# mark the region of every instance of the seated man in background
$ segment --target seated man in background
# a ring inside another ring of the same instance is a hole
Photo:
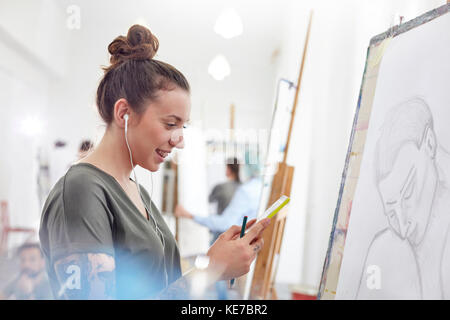
[[[19,275],[0,292],[0,299],[17,300],[40,300],[53,299],[53,297],[45,269],[45,261],[38,243],[26,243],[18,248],[18,254],[20,262],[20,270]]]

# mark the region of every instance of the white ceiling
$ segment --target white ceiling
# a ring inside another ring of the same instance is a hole
[[[139,21],[144,21],[161,42],[159,56],[176,57],[197,61],[208,58],[220,51],[227,53],[238,52],[242,60],[259,61],[267,59],[279,44],[283,11],[283,4],[289,1],[261,0],[228,1],[220,0],[134,0],[130,1],[86,0],[78,1],[64,0],[56,2],[63,8],[73,4],[78,5],[81,11],[81,28],[78,33],[80,40],[95,40],[100,46],[108,43],[119,34],[125,34],[129,26]],[[244,32],[242,36],[231,40],[226,40],[214,33],[213,28],[216,19],[222,10],[231,7],[235,8],[243,20]]]
[[[192,107],[191,117],[192,121],[200,121],[203,128],[227,129],[229,125],[229,105],[236,105],[235,128],[267,128],[270,124],[278,63],[277,54],[282,46],[283,30],[292,0],[243,0],[239,1],[209,0],[132,0],[128,1],[108,0],[0,0],[0,42],[9,39],[9,47],[37,69],[31,71],[30,66],[21,68],[20,78],[29,78],[32,72],[40,73],[50,79],[48,94],[48,115],[54,134],[60,137],[70,135],[77,140],[81,129],[88,133],[98,125],[98,117],[93,107],[97,85],[102,73],[101,66],[108,64],[109,56],[107,46],[117,35],[125,35],[132,24],[144,22],[159,39],[160,47],[156,58],[172,64],[185,74],[192,87]],[[243,24],[243,35],[227,40],[213,32],[214,24],[222,10],[233,7],[241,17]],[[225,55],[231,66],[231,75],[222,81],[216,81],[208,73],[208,64],[218,54]],[[80,29],[67,29],[68,8],[73,5],[80,9]],[[17,73],[18,65],[11,65],[11,70]],[[75,128],[68,130],[66,125],[69,121]]]
[[[268,125],[272,104],[272,97],[274,90],[274,79],[277,60],[274,56],[281,44],[284,12],[290,1],[260,0],[231,1],[195,0],[184,1],[176,0],[127,1],[87,0],[77,1],[65,0],[58,2],[59,7],[64,9],[73,4],[79,6],[81,15],[81,29],[70,31],[71,64],[76,67],[68,72],[82,74],[84,83],[92,78],[90,85],[95,87],[96,82],[101,74],[100,65],[108,63],[107,45],[118,35],[125,35],[130,25],[144,22],[159,39],[160,47],[156,58],[172,64],[183,72],[191,82],[193,102],[193,118],[200,118],[216,127],[228,126],[228,122],[223,123],[223,117],[228,115],[228,106],[233,102],[237,109],[237,126],[239,126],[239,113],[243,115],[260,110],[264,119],[252,126],[259,127]],[[242,18],[244,31],[241,36],[227,40],[216,34],[213,29],[216,20],[222,10],[230,7],[234,8]],[[220,82],[211,78],[207,71],[208,64],[218,54],[224,54],[231,64],[231,76]]]

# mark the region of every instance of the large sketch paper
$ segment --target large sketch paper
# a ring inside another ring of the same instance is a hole
[[[450,118],[450,62],[448,58],[450,54],[450,15],[446,14],[393,38],[386,49],[379,68],[375,93],[356,190],[351,207],[351,214],[336,294],[337,299],[431,299],[450,298],[450,245],[447,238],[450,222],[450,129],[448,122]]]

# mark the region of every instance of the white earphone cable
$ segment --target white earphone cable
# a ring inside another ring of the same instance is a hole
[[[165,251],[165,240],[163,235],[157,224],[156,220],[153,216],[151,209],[151,204],[150,206],[150,210],[147,206],[144,200],[142,195],[134,168],[132,157],[132,153],[129,145],[127,137],[128,123],[128,115],[124,115],[125,123],[125,139],[128,150],[129,151],[130,161],[134,177],[135,183],[137,187],[139,195],[149,215],[153,221],[155,225],[156,230],[159,235],[160,238],[163,246],[163,251]],[[166,286],[168,286],[168,275],[165,262],[165,252],[163,256],[164,261],[165,281]],[[152,173],[151,176],[151,194],[150,198],[152,198],[153,194],[153,184]]]

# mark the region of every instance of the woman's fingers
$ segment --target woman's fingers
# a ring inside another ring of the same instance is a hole
[[[183,217],[183,212],[184,208],[180,205],[178,204],[175,209],[174,211],[174,215],[177,217]]]
[[[224,233],[228,234],[224,237],[227,239],[230,240],[235,240],[239,238],[240,237],[241,227],[235,225],[233,226]],[[257,220],[258,219],[253,219],[249,221],[248,221],[245,229],[247,230],[253,226]],[[233,230],[229,230],[232,228],[233,228]]]
[[[251,245],[253,252],[254,256],[261,250],[264,244],[264,242],[263,238],[260,238]]]
[[[264,242],[262,235],[263,230],[269,225],[271,219],[264,219],[257,222],[254,218],[248,222],[247,228],[250,228],[243,238],[239,239],[242,227],[237,225],[232,226],[228,230],[221,234],[219,238],[208,251],[208,255],[211,259],[211,268],[217,269],[220,274],[221,279],[226,279],[235,278],[248,272],[249,267],[259,251],[262,249]]]
[[[252,227],[255,223],[257,219],[251,219],[251,220],[247,222],[246,226],[246,230],[247,230]]]
[[[245,229],[247,230],[251,228],[255,223],[257,221],[256,217],[255,219],[250,220],[246,223],[246,227]],[[240,234],[236,234],[230,239],[232,240],[236,240],[236,239],[240,238]]]
[[[255,224],[245,235],[242,239],[246,239],[244,240],[249,244],[256,238],[258,238],[264,229],[269,225],[270,221],[270,219],[268,218],[266,218]]]
[[[239,236],[241,229],[242,228],[236,225],[234,225],[231,227],[220,236],[224,238],[224,240],[232,240],[234,237],[235,239],[236,234]]]

